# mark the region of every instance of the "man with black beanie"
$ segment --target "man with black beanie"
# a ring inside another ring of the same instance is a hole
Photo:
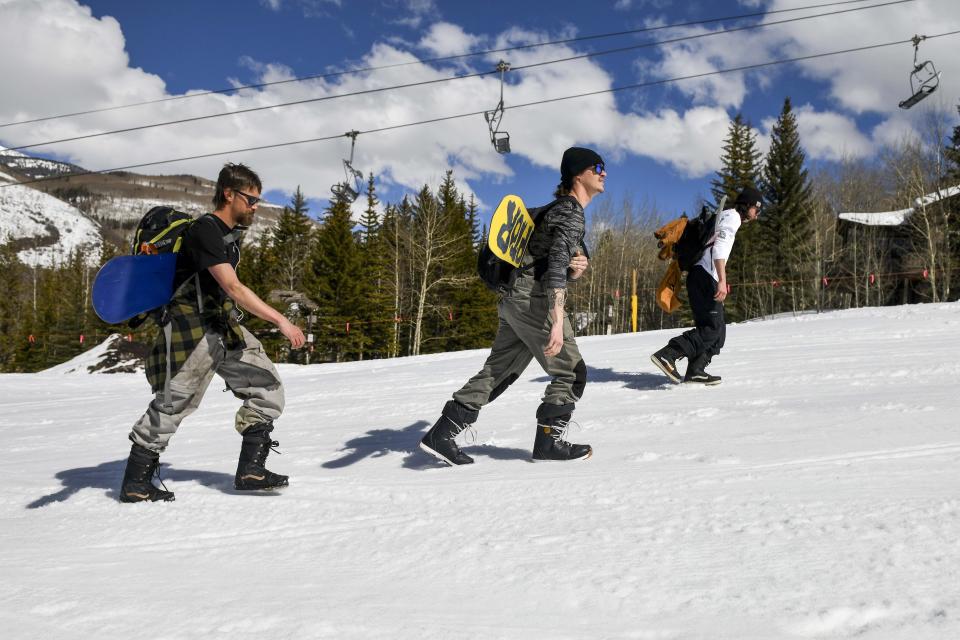
[[[688,358],[688,365],[682,382],[710,385],[720,384],[722,377],[709,374],[705,370],[714,356],[719,353],[725,342],[725,319],[723,302],[728,290],[725,267],[733,247],[736,234],[741,224],[756,220],[762,207],[762,195],[757,189],[748,186],[739,193],[732,209],[725,210],[718,215],[714,235],[700,259],[687,275],[687,292],[695,323],[695,327],[674,338],[664,347],[651,356],[651,361],[675,383],[680,383],[682,379],[675,363],[684,357]]]
[[[441,416],[420,442],[420,448],[449,465],[471,464],[474,460],[458,447],[455,438],[477,420],[480,409],[505,391],[535,358],[551,378],[536,414],[536,433],[532,456],[533,461],[562,461],[584,459],[593,454],[590,445],[569,443],[566,435],[575,405],[582,395],[586,382],[586,368],[576,343],[571,323],[565,312],[567,282],[579,279],[588,266],[588,253],[584,244],[585,228],[584,209],[593,197],[603,192],[606,175],[604,162],[596,151],[572,146],[564,152],[561,163],[561,182],[554,195],[555,199],[541,214],[530,239],[513,287],[501,297],[498,305],[499,327],[490,353],[482,369],[463,386],[443,408]]]

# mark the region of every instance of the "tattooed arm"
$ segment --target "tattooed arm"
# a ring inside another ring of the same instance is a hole
[[[544,350],[544,354],[549,357],[555,356],[559,353],[563,343],[563,329],[566,295],[568,291],[564,288],[552,288],[548,290],[549,316],[551,320],[551,328],[547,344]]]

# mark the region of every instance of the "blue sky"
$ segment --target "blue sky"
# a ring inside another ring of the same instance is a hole
[[[487,48],[818,4],[825,0],[754,0],[703,2],[628,0],[463,3],[440,0],[256,0],[146,3],[115,0],[0,0],[0,69],[9,80],[0,100],[0,122],[357,67],[405,62]],[[510,133],[514,153],[499,157],[489,143],[481,116],[358,138],[356,167],[377,173],[384,199],[394,201],[423,183],[436,184],[447,167],[488,208],[510,191],[534,205],[546,200],[557,181],[560,152],[572,144],[595,147],[608,161],[608,197],[616,201],[628,194],[668,215],[691,208],[698,195],[707,194],[729,118],[740,111],[750,120],[765,148],[771,124],[788,94],[798,110],[803,142],[812,163],[828,163],[844,156],[873,159],[884,146],[923,132],[925,114],[940,108],[955,125],[960,69],[955,51],[960,35],[926,42],[920,48],[945,73],[940,91],[920,108],[904,113],[895,105],[906,96],[913,49],[907,45],[752,72],[731,74],[505,112],[502,128]],[[909,38],[914,33],[939,33],[960,28],[960,8],[954,0],[917,0],[892,6],[542,67],[508,74],[506,105],[778,59]],[[492,108],[498,100],[498,80],[488,77],[412,90],[345,99],[40,148],[37,153],[69,159],[95,169],[327,135]],[[461,63],[431,64],[189,100],[24,126],[0,128],[0,144],[7,147],[142,124],[491,69],[502,56],[516,66],[657,39],[711,32],[735,26],[852,8],[848,5],[471,58]],[[345,139],[143,169],[155,173],[192,172],[212,178],[225,160],[247,162],[263,175],[272,200],[282,202],[300,184],[319,211],[332,183],[343,178],[341,159],[350,152]]]

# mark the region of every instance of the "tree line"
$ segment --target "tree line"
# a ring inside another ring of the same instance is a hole
[[[847,159],[811,169],[807,162],[792,105],[788,97],[773,128],[768,153],[760,154],[755,132],[739,113],[731,122],[708,194],[691,199],[691,215],[726,198],[730,203],[744,186],[759,187],[766,201],[759,223],[742,227],[728,265],[729,294],[726,304],[730,321],[782,313],[918,301],[957,300],[956,273],[960,265],[960,196],[922,205],[897,228],[839,223],[837,213],[900,210],[916,198],[960,184],[960,125],[950,131],[942,114],[930,113],[924,136],[887,148],[879,158]],[[299,187],[273,229],[243,247],[239,275],[256,293],[300,325],[311,338],[306,348],[292,352],[272,325],[251,317],[245,321],[277,361],[310,363],[397,357],[487,347],[497,331],[496,299],[475,276],[477,254],[487,232],[475,201],[458,190],[451,170],[435,190],[427,186],[392,203],[380,203],[373,174],[368,177],[359,223],[352,219],[350,203],[336,196],[315,219]],[[90,291],[96,271],[81,254],[70,255],[54,268],[27,267],[16,258],[17,243],[0,244],[0,279],[6,286],[0,301],[0,371],[36,371],[64,362],[114,332],[151,344],[155,329],[104,325],[91,310]],[[667,265],[658,260],[653,231],[670,218],[658,212],[654,201],[626,198],[621,203],[602,197],[590,208],[587,240],[592,266],[570,294],[570,315],[580,336],[631,331],[631,294],[637,293],[639,331],[689,325],[688,306],[670,316],[654,303],[654,291]],[[99,264],[121,251],[106,242]]]

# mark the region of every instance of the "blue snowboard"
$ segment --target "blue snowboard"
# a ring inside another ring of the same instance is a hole
[[[93,284],[92,299],[94,310],[101,319],[109,324],[116,324],[127,320],[141,313],[157,308],[169,302],[172,296],[177,253],[163,253],[154,255],[128,255],[116,257],[108,261],[99,271]]]

